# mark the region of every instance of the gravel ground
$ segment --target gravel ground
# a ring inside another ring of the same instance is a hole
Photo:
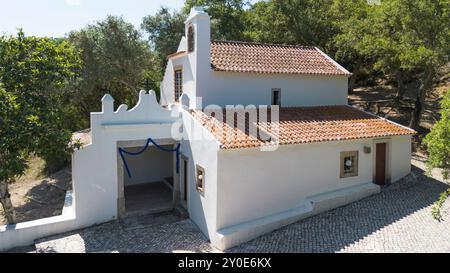
[[[445,203],[444,221],[438,222],[431,217],[431,207],[438,197],[448,186],[438,180],[424,176],[421,168],[413,167],[413,173],[404,180],[383,189],[381,193],[340,208],[302,220],[229,250],[229,252],[450,252],[450,202]],[[167,223],[159,221],[158,225],[130,229],[119,222],[113,222],[58,236],[40,240],[36,245],[36,252],[217,252],[189,219],[180,219],[176,221],[172,220]],[[418,160],[415,165],[423,167]]]
[[[61,236],[54,237],[41,241],[36,244],[36,252],[45,253],[53,253],[57,252],[70,253],[86,252],[105,253],[120,252],[118,253],[140,252],[150,253],[153,252],[212,252],[214,250],[197,228],[190,220],[186,219],[174,223],[159,225],[151,227],[127,230],[117,221],[104,224]]]

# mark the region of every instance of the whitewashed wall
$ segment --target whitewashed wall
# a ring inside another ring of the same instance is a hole
[[[288,224],[304,218],[360,199],[379,192],[379,187],[374,184],[376,143],[383,142],[387,143],[386,173],[388,178],[394,183],[410,173],[411,143],[411,136],[395,136],[386,138],[304,144],[300,145],[283,145],[273,152],[263,152],[257,149],[220,150],[218,155],[217,206],[217,231],[212,240],[219,248],[226,249]],[[354,177],[340,178],[340,153],[344,151],[355,151],[359,151],[358,166],[358,175]],[[371,148],[371,152],[366,154],[363,149],[367,146]]]
[[[172,123],[178,120],[178,113],[175,109],[171,111],[163,108],[157,103],[155,93],[146,94],[145,90],[139,93],[139,102],[134,108],[128,111],[125,105],[120,106],[114,113],[113,100],[110,96],[106,95],[102,101],[102,112],[96,113],[91,113],[91,124],[92,144],[86,146],[79,150],[74,152],[72,159],[72,174],[74,194],[77,200],[75,210],[77,222],[80,226],[87,226],[108,221],[117,218],[118,212],[119,185],[118,180],[118,168],[119,160],[117,142],[124,141],[145,140],[151,137],[155,140],[172,138]]]
[[[86,227],[116,219],[119,213],[118,208],[119,198],[123,198],[123,188],[119,189],[119,165],[121,165],[118,149],[118,142],[144,142],[150,137],[156,141],[161,140],[173,142],[173,124],[180,122],[180,113],[178,108],[164,109],[158,103],[154,92],[140,91],[138,104],[129,111],[127,105],[122,105],[114,112],[114,99],[110,95],[105,95],[102,100],[102,112],[91,113],[91,143],[74,152],[72,156],[72,172],[73,194],[66,195],[66,203],[63,210],[62,215],[13,225],[0,226],[0,251],[15,247],[32,244],[35,239]],[[174,164],[173,160],[169,160],[168,167],[173,169]],[[173,178],[177,182],[177,177]]]
[[[197,90],[206,88],[206,83],[201,76],[204,75],[211,70],[210,65],[210,16],[200,9],[195,8],[191,10],[190,14],[185,22],[185,37],[187,37],[188,28],[191,24],[194,28],[195,37],[194,38],[195,48],[194,52],[189,53],[185,55],[172,58],[169,58],[162,84],[162,88],[164,99],[161,101],[163,105],[174,103],[174,69],[181,66],[183,69],[183,92],[189,96],[190,100],[190,108],[196,108],[197,102]],[[178,52],[187,50],[186,38],[183,37],[178,48]]]
[[[210,51],[210,19],[206,13],[193,10],[186,22],[186,37],[187,35],[187,27],[192,24],[195,31],[195,51],[187,54],[169,59],[162,84],[164,97],[161,104],[166,105],[174,102],[174,67],[183,66],[183,90],[191,99],[191,108],[200,108],[200,102],[196,102],[196,97],[201,97],[203,107],[212,104],[223,106],[240,104],[269,105],[271,101],[271,88],[281,88],[281,102],[283,106],[347,105],[348,76],[277,74],[245,73],[219,72],[211,70]],[[186,39],[184,38],[180,41],[179,51],[186,50]]]
[[[165,105],[174,102],[174,85],[173,81],[174,73],[174,66],[183,66],[183,90],[191,98],[196,96],[202,98],[202,107],[213,104],[222,106],[242,104],[243,105],[271,105],[272,88],[281,88],[281,104],[286,107],[305,106],[336,105],[345,105],[348,103],[347,98],[348,77],[344,76],[308,75],[294,75],[247,73],[218,72],[210,69],[197,76],[199,80],[202,83],[201,88],[194,83],[196,77],[192,73],[192,63],[187,55],[169,60],[163,82],[163,90],[165,99],[162,104]],[[199,108],[201,106],[192,101],[191,108]]]
[[[178,57],[169,59],[166,68],[163,80],[161,85],[162,87],[161,99],[160,101],[161,105],[167,105],[174,102],[174,71],[175,67],[181,67],[183,70],[183,76],[182,80],[183,84],[183,93],[187,94],[192,99],[192,107],[196,106],[195,105],[195,76],[192,69],[194,65],[191,61],[187,56],[182,56]]]
[[[219,151],[218,196],[218,208],[217,225],[219,229],[284,211],[300,205],[308,197],[362,184],[372,182],[372,154],[364,154],[363,149],[364,145],[372,146],[372,140],[359,141],[333,142],[298,145],[283,145],[273,152],[262,152],[258,149],[224,150]],[[358,176],[340,179],[340,152],[359,150],[359,159]]]
[[[411,172],[411,138],[410,134],[405,136],[396,136],[391,138],[391,146],[390,144],[391,152],[390,150],[392,160],[391,167],[391,182],[395,182],[407,175]]]
[[[0,252],[8,250],[13,248],[32,245],[36,239],[70,231],[81,227],[80,226],[76,219],[74,210],[75,202],[72,192],[68,191],[66,194],[64,206],[61,215],[51,217],[43,218],[36,220],[18,223],[14,225],[0,225]]]
[[[217,203],[216,199],[217,193],[217,178],[218,164],[217,157],[219,148],[219,144],[209,132],[196,120],[189,114],[189,113],[185,112],[183,114],[184,134],[183,139],[181,144],[182,154],[187,157],[189,161],[188,174],[188,183],[189,187],[188,196],[188,209],[190,217],[208,238],[214,238],[216,229],[216,219]],[[196,163],[205,169],[205,186],[204,197],[196,190],[195,168]]]
[[[208,85],[207,89],[198,90],[198,95],[202,97],[204,105],[216,104],[221,106],[242,104],[243,105],[271,105],[272,88],[281,88],[281,105],[285,107],[302,106],[337,105],[347,105],[347,84],[348,78],[344,76],[304,75],[261,74],[257,73],[245,73],[215,72],[211,70],[206,74],[202,76],[202,81],[206,81]]]

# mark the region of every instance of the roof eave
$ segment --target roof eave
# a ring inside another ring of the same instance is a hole
[[[176,52],[168,55],[167,58],[168,59],[179,57],[186,55],[188,53],[185,51],[178,51],[180,52]]]
[[[345,76],[346,74],[349,77],[351,77],[353,74],[346,69],[341,65],[334,60],[325,53],[319,49],[320,48],[315,47],[316,50],[326,58],[330,61],[337,67],[342,71],[343,71]]]
[[[270,71],[243,71],[228,69],[224,69],[218,68],[211,64],[211,68],[213,71],[220,72],[242,73],[247,73],[268,74],[274,74],[295,75],[312,75],[333,76],[344,76],[348,77],[352,76],[352,73],[316,73],[296,72],[290,72]]]

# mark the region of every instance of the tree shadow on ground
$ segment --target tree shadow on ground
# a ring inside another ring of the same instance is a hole
[[[71,182],[71,175],[70,170],[66,168],[51,175],[44,179],[27,191],[24,197],[27,201],[26,203],[15,207],[16,214],[18,222],[30,221],[53,216],[61,215],[64,204],[66,192],[67,190],[71,190],[72,185]]]
[[[230,249],[228,252],[336,252],[393,223],[433,204],[442,192],[449,188],[449,185],[425,175],[422,169],[412,166],[412,174],[400,181],[383,189],[381,193],[319,215],[308,218],[280,229],[237,247]],[[262,245],[271,245],[271,249],[263,249]],[[429,212],[430,221],[435,221]]]

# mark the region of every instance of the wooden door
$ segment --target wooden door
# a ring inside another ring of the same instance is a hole
[[[386,177],[386,143],[377,143],[376,146],[376,176],[375,180],[377,185],[385,185]]]

